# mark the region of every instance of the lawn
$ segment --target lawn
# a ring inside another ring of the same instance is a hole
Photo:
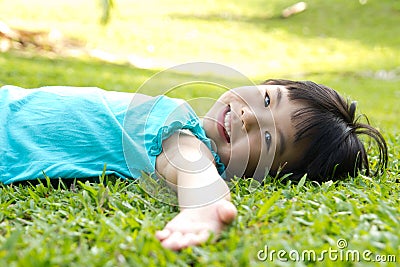
[[[400,92],[400,6],[397,0],[375,1],[340,0],[336,1],[309,0],[307,11],[286,19],[279,18],[281,10],[294,2],[289,0],[209,1],[138,1],[116,0],[110,23],[104,27],[99,24],[100,10],[96,1],[2,0],[0,20],[13,27],[35,30],[59,29],[66,36],[81,40],[87,49],[106,52],[113,57],[113,62],[105,62],[89,56],[59,56],[49,53],[10,51],[0,54],[0,85],[11,84],[27,87],[52,85],[95,86],[110,90],[136,92],[146,80],[155,84],[144,92],[153,95],[164,93],[172,85],[178,85],[187,80],[229,82],[230,77],[207,73],[192,73],[170,72],[161,79],[149,79],[162,70],[173,65],[195,61],[212,61],[234,68],[255,83],[275,77],[316,81],[328,85],[348,97],[358,101],[358,112],[367,114],[372,124],[381,130],[388,143],[389,151],[389,165],[385,174],[374,178],[362,176],[337,182],[316,183],[305,179],[298,183],[270,178],[266,184],[255,188],[249,179],[232,183],[232,199],[238,210],[238,218],[222,234],[218,242],[174,252],[163,249],[153,234],[178,213],[178,209],[151,197],[136,183],[118,180],[114,177],[100,177],[100,183],[77,181],[71,185],[61,181],[26,185],[0,186],[0,266],[283,266],[359,266],[370,265],[397,266],[400,261],[400,188],[399,178],[400,138],[398,121]],[[215,86],[197,83],[180,87],[169,95],[192,100],[203,97],[215,98],[224,90]]]

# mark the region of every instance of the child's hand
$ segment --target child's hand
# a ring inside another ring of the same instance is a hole
[[[232,222],[236,216],[237,210],[235,206],[230,202],[224,199],[210,205],[198,208],[183,209],[178,215],[167,224],[163,230],[157,232],[156,236],[161,242],[164,247],[175,250],[179,250],[186,247],[194,245],[198,245],[208,240],[212,232],[217,236],[223,230],[224,226]]]

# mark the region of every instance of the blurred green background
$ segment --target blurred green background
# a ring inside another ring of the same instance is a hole
[[[111,90],[135,91],[140,85],[158,71],[179,64],[196,61],[207,61],[216,62],[234,68],[257,83],[269,78],[307,79],[326,84],[351,98],[359,101],[359,112],[367,113],[374,124],[389,131],[398,131],[400,68],[400,0],[339,0],[335,1],[309,0],[305,11],[285,19],[281,17],[282,10],[297,2],[288,0],[270,0],[230,1],[224,0],[188,1],[178,0],[172,1],[150,0],[146,1],[114,0],[108,24],[100,24],[103,0],[59,0],[55,1],[39,0],[1,0],[0,5],[0,20],[13,28],[35,31],[55,32],[66,38],[79,40],[80,49],[60,49],[59,54],[38,52],[33,49],[32,53],[9,51],[0,54],[0,84],[13,84],[29,87],[58,84],[84,86],[97,86]],[[177,94],[181,97],[191,97],[206,93],[191,90],[190,96]],[[158,87],[148,94],[157,94]]]

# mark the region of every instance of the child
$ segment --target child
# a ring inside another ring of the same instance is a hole
[[[353,176],[364,170],[366,175],[370,173],[367,154],[357,134],[366,134],[377,142],[380,154],[377,172],[384,169],[387,161],[387,150],[385,141],[379,132],[370,126],[355,121],[355,103],[348,104],[332,89],[310,82],[299,82],[283,80],[268,80],[261,85],[236,88],[223,94],[205,116],[202,123],[190,107],[183,101],[162,96],[155,97],[117,92],[108,92],[94,88],[49,87],[27,90],[18,87],[6,86],[0,89],[0,174],[0,181],[5,184],[42,177],[42,172],[52,178],[70,178],[97,177],[101,174],[103,165],[107,164],[106,174],[115,174],[124,178],[139,178],[143,171],[164,178],[177,191],[181,212],[156,234],[163,246],[176,250],[207,241],[211,231],[218,235],[226,225],[233,221],[237,212],[230,200],[229,189],[221,177],[228,179],[234,176],[253,177],[261,181],[268,172],[273,175],[292,173],[293,180],[307,174],[308,178],[320,181]]]

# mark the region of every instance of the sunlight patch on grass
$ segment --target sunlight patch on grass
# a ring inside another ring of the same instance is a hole
[[[60,1],[49,3],[43,0],[34,0],[35,12],[31,12],[32,1],[20,0],[14,1],[8,0],[0,2],[0,8],[7,11],[1,16],[5,22],[16,27],[47,30],[57,28],[67,35],[83,39],[88,48],[102,50],[124,59],[132,58],[149,59],[151,68],[163,68],[182,63],[194,61],[211,61],[227,64],[250,76],[271,75],[275,76],[290,73],[320,72],[379,69],[383,68],[390,69],[397,67],[399,62],[393,59],[400,58],[398,47],[400,33],[399,27],[390,27],[400,23],[398,16],[386,16],[397,11],[392,3],[378,4],[373,2],[361,5],[356,1],[340,1],[330,4],[311,0],[305,13],[286,20],[280,18],[280,12],[291,1],[252,1],[245,4],[239,1],[210,1],[188,4],[183,1],[166,2],[162,1],[151,1],[145,4],[133,1],[116,1],[116,6],[109,25],[102,27],[98,24],[99,10],[94,1]]]

